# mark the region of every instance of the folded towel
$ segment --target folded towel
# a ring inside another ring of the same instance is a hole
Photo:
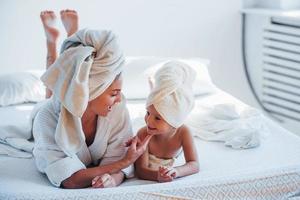
[[[192,91],[192,85],[195,78],[195,71],[191,67],[184,63],[177,61],[172,61],[165,63],[162,67],[158,69],[154,76],[154,87],[149,96],[148,97],[146,105],[147,107],[153,105],[159,114],[172,126],[176,128],[180,127],[190,112],[193,108],[194,104],[194,99]]]
[[[235,105],[231,104],[219,104],[211,107],[204,107],[198,108],[197,112],[193,113],[192,114],[187,121],[187,125],[191,128],[195,136],[207,141],[224,142],[225,145],[236,149],[242,149],[253,148],[259,146],[261,137],[267,135],[268,131],[264,123],[264,118],[261,112],[253,108],[245,108],[239,112]]]
[[[71,156],[78,152],[84,141],[84,134],[82,130],[81,122],[80,118],[86,109],[88,102],[94,99],[104,92],[114,80],[116,76],[121,73],[124,60],[123,54],[119,47],[115,35],[110,31],[104,30],[100,31],[84,29],[77,32],[65,40],[62,46],[61,53],[57,60],[53,63],[41,78],[46,86],[53,91],[55,101],[61,102],[61,110],[55,134],[55,139],[60,148],[68,155]]]

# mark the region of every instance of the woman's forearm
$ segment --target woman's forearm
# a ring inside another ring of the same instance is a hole
[[[185,164],[181,166],[175,167],[175,168],[177,171],[177,178],[189,175],[194,174],[198,172],[199,172],[199,165],[197,161],[190,161]]]
[[[97,176],[100,176],[106,173],[112,174],[117,173],[122,169],[128,167],[131,163],[128,161],[123,159],[121,160],[116,162],[108,165],[94,167],[80,170],[76,172],[68,178],[61,183],[62,187],[71,189],[80,188],[90,187],[92,182],[92,179]]]

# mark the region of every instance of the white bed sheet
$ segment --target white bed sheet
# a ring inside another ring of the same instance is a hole
[[[44,175],[39,173],[36,169],[33,159],[22,159],[0,156],[0,199],[117,199],[169,199],[175,196],[178,198],[213,199],[278,199],[287,198],[295,194],[300,191],[300,138],[284,129],[279,126],[267,118],[266,123],[270,131],[270,136],[262,139],[260,147],[246,150],[236,150],[225,146],[221,143],[203,141],[197,138],[195,140],[198,152],[200,164],[200,173],[190,176],[178,179],[170,183],[156,183],[151,181],[139,180],[135,178],[126,180],[119,188],[100,189],[90,189],[68,190],[53,187]],[[247,106],[224,92],[220,91],[215,94],[206,96],[197,100],[196,105],[211,105],[221,103],[233,103],[241,108]],[[142,123],[140,116],[144,116],[145,111],[143,102],[128,102],[129,109],[134,122],[134,128],[137,129]],[[18,116],[19,121],[21,117],[25,117],[30,113],[28,109],[23,109],[23,115]],[[0,121],[8,117],[0,108]],[[181,164],[184,160],[182,154],[175,164]]]
[[[31,112],[36,104],[34,103],[27,103],[25,104],[20,104],[12,106],[0,107],[0,155],[9,155],[14,157],[29,158],[33,156],[30,152],[33,147],[33,143],[28,141],[32,138],[31,129]],[[27,151],[18,151],[17,147],[21,148]],[[12,146],[5,145],[8,143],[12,145]]]
[[[36,104],[34,103],[27,103],[25,104],[20,104],[12,106],[0,107],[0,126],[9,125],[16,125],[19,127],[27,127],[28,125],[29,120],[30,116],[32,110]]]

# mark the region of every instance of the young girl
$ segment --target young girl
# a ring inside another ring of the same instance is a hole
[[[144,154],[138,158],[135,164],[136,174],[139,178],[161,182],[166,182],[171,181],[176,178],[193,174],[199,172],[199,166],[196,149],[194,145],[192,135],[187,127],[183,123],[186,118],[194,106],[194,102],[192,90],[192,85],[195,74],[194,70],[186,64],[179,62],[172,61],[165,64],[155,73],[154,80],[154,86],[147,100],[147,112],[145,116],[146,126],[140,129],[137,134],[138,139],[142,141],[150,135],[151,139]],[[175,159],[181,152],[183,150],[186,163],[181,166],[173,167]]]
[[[187,127],[183,123],[186,118],[194,106],[194,102],[192,90],[192,85],[195,74],[194,70],[184,63],[172,61],[165,64],[156,72],[154,78],[155,83],[149,83],[154,87],[148,97],[146,106],[147,110],[145,117],[145,121],[147,125],[139,130],[136,137],[133,138],[126,143],[126,146],[130,146],[133,142],[145,152],[139,157],[135,163],[136,174],[139,178],[161,182],[166,182],[171,181],[176,178],[193,174],[199,172],[199,166],[196,149],[194,145],[192,135]],[[100,178],[98,175],[92,182],[92,187],[111,187],[115,185],[109,176]],[[173,167],[175,157],[179,155],[183,150],[186,163],[181,166]],[[141,141],[149,141],[148,146],[144,145]]]

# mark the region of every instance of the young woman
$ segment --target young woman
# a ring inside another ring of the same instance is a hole
[[[61,54],[57,57],[56,47],[59,32],[54,24],[56,17],[53,11],[43,11],[40,16],[45,30],[47,49],[47,70],[41,79],[47,87],[47,100],[40,108],[33,122],[33,133],[35,141],[34,154],[38,170],[46,174],[51,183],[57,187],[70,188],[82,188],[91,186],[92,180],[96,176],[100,177],[101,187],[111,187],[119,185],[123,180],[128,168],[145,150],[150,138],[149,136],[142,142],[138,142],[136,137],[128,149],[123,145],[132,135],[129,116],[124,97],[121,95],[122,79],[121,75],[124,58],[114,35],[111,31],[78,30],[78,16],[75,10],[64,10],[60,12],[62,22],[68,35],[62,46]]]

